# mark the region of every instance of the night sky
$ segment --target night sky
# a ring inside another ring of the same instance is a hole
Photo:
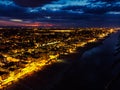
[[[55,27],[116,27],[120,26],[120,0],[0,0],[0,26],[36,26]]]

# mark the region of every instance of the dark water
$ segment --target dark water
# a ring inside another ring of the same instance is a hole
[[[78,58],[79,62],[75,65],[72,67],[70,71],[66,73],[64,78],[58,86],[56,86],[55,90],[120,90],[120,78],[116,78],[118,79],[116,80],[107,87],[108,83],[115,77],[119,74],[120,70],[120,64],[114,64],[120,57],[120,55],[115,56],[114,53],[115,53],[115,49],[118,37],[118,36],[120,33],[120,32],[116,32],[118,33],[113,34],[105,40],[104,40],[102,45],[99,46],[85,52],[82,56]],[[105,88],[106,86],[107,88],[107,89]]]
[[[118,66],[119,65],[114,63],[118,60],[119,57],[120,59],[119,55],[117,56],[114,55],[117,42],[118,36],[120,33],[120,32],[117,33],[112,35],[104,41],[103,40],[103,44],[100,46],[92,49],[84,53],[81,59],[82,61],[83,64],[84,62],[84,67],[87,67],[86,72],[85,72],[87,76],[86,76],[88,81],[94,85],[95,84],[99,85],[98,86],[102,88],[106,87],[106,86],[112,78],[114,78],[120,71],[120,67]],[[96,89],[99,87],[95,87]],[[109,88],[111,87],[110,85]],[[115,67],[114,65],[115,64]],[[112,86],[113,88],[113,85]]]

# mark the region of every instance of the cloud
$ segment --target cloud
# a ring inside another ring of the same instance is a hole
[[[18,5],[24,7],[35,7],[42,6],[48,3],[52,3],[51,2],[56,0],[12,0]]]
[[[45,23],[48,22],[50,23],[63,25],[70,26],[87,26],[92,25],[90,26],[101,25],[111,25],[110,23],[118,25],[120,22],[119,17],[120,19],[120,1],[118,0],[4,0],[4,2],[1,2],[0,0],[0,17],[8,17],[10,21],[11,20],[20,22],[19,19],[24,21],[39,22]],[[19,20],[16,20],[17,19]],[[103,23],[105,24],[102,24]]]
[[[44,6],[45,10],[61,11],[61,10],[65,12],[78,13],[84,14],[82,13],[91,14],[106,14],[108,12],[112,11],[119,12],[120,10],[120,1],[118,0],[64,0],[66,1],[62,0],[58,0],[60,1],[54,2],[54,4],[48,4]]]
[[[110,11],[115,12],[120,12],[120,1],[118,0],[89,0],[86,5],[82,6],[84,5],[74,5],[70,6],[72,5],[66,6],[65,5],[62,9],[62,10],[69,11],[74,11],[80,13],[80,12],[88,14],[102,14],[100,15],[105,14],[108,12],[112,12]]]
[[[33,12],[29,11],[29,9],[30,8],[20,7],[16,5],[7,6],[3,5],[0,5],[0,17],[8,17],[12,18],[25,19],[31,19],[32,17],[32,20],[39,18],[42,18],[43,16],[42,11],[38,10],[37,12],[33,11],[35,12],[31,11]]]
[[[8,6],[0,5],[0,16],[13,17],[18,17],[23,15],[24,14],[25,16],[26,9],[21,7],[13,6]]]
[[[113,2],[111,3],[115,2],[119,2],[119,0],[88,0],[91,2],[106,2],[108,3]]]

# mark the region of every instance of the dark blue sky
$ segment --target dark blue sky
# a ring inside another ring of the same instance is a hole
[[[36,25],[43,26],[48,26],[67,27],[111,27],[120,26],[120,1],[118,0],[0,0],[0,26],[32,26],[38,26]]]

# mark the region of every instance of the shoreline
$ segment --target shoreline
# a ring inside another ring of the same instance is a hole
[[[64,55],[59,57],[59,59],[62,59],[67,62],[63,63],[56,63],[50,66],[44,67],[46,68],[42,71],[35,72],[32,76],[25,78],[25,80],[21,80],[17,83],[16,83],[13,85],[12,85],[5,90],[25,90],[29,88],[29,90],[50,90],[56,86],[56,85],[60,83],[66,72],[67,73],[70,69],[70,68],[74,66],[78,61],[76,60],[74,60],[81,56],[84,52],[88,50],[98,46],[101,45],[104,40],[109,36],[111,35],[109,35],[103,39],[98,40],[98,41],[86,44],[84,47],[80,47],[76,49],[77,53],[71,53],[68,55]],[[29,81],[33,81],[34,83],[35,84],[31,83],[31,85]],[[20,85],[22,88],[22,89],[19,87]],[[38,88],[40,89],[35,89]],[[46,78],[47,76],[47,80]],[[38,84],[39,82],[39,86]],[[38,79],[40,80],[37,80]]]

